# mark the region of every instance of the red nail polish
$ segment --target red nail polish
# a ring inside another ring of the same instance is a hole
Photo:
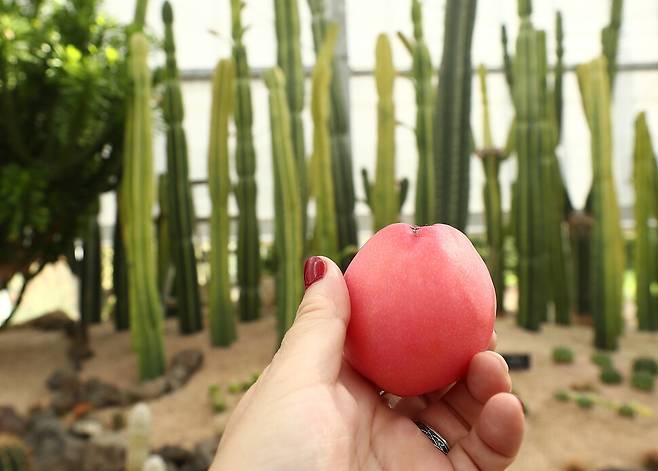
[[[320,257],[316,256],[312,256],[306,260],[304,267],[304,279],[305,289],[308,289],[309,286],[323,278],[326,273],[327,267],[325,261]]]

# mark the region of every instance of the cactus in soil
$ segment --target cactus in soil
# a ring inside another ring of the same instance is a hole
[[[616,350],[618,336],[622,330],[622,287],[624,263],[624,252],[620,221],[620,217],[612,171],[612,132],[610,102],[611,96],[607,73],[608,68],[606,58],[602,56],[577,67],[577,75],[583,106],[591,134],[591,153],[593,169],[593,176],[591,206],[594,219],[591,244],[590,262],[592,309],[595,326],[595,346],[600,349]]]
[[[278,260],[277,271],[277,302],[280,340],[293,322],[296,310],[303,293],[303,275],[302,270],[304,246],[304,236],[302,228],[302,213],[301,194],[296,163],[293,151],[292,136],[285,89],[285,79],[282,71],[277,67],[266,72],[264,79],[269,92],[272,156],[273,161],[275,214],[275,241]]]
[[[614,82],[616,77],[617,67],[617,55],[622,16],[623,0],[612,0],[610,18],[610,22],[601,32],[602,53],[605,57],[607,62],[607,72],[610,89],[613,90]]]
[[[244,3],[240,0],[231,0],[234,76],[234,104],[234,117],[236,129],[235,167],[239,178],[234,190],[239,209],[237,267],[240,292],[239,306],[240,318],[244,321],[256,320],[260,314],[260,297],[259,292],[261,265],[258,221],[256,211],[256,198],[257,190],[255,177],[256,161],[252,131],[252,103],[248,61],[243,39],[246,28],[242,26],[241,13]]]
[[[274,0],[275,20],[275,27],[277,39],[277,63],[285,76],[286,94],[290,118],[290,127],[294,156],[297,163],[297,176],[301,199],[302,217],[302,232],[306,237],[307,217],[306,207],[308,199],[306,150],[302,115],[305,101],[304,74],[301,57],[299,13],[297,0]]]
[[[130,326],[129,299],[125,251],[122,236],[122,225],[118,203],[113,234],[112,282],[113,292],[115,297],[114,314],[114,318],[115,330],[120,331],[127,330]]]
[[[545,202],[542,192],[540,159],[542,138],[541,116],[542,98],[542,72],[545,62],[545,44],[542,40],[542,34],[533,28],[530,18],[531,9],[529,1],[520,0],[518,9],[521,21],[516,44],[516,55],[513,72],[514,81],[513,98],[516,113],[515,124],[515,145],[518,161],[518,177],[515,195],[515,220],[518,261],[517,271],[519,290],[519,303],[517,321],[522,327],[531,330],[539,330],[541,321],[546,318],[546,284],[547,260],[545,248],[545,231],[542,214]]]
[[[656,202],[656,190],[658,183],[656,179],[656,163],[646,119],[645,113],[639,113],[635,121],[635,140],[633,174],[633,180],[635,191],[635,204],[634,208],[636,241],[635,252],[636,298],[638,324],[639,330],[658,331],[658,293],[655,288],[658,283],[658,247],[656,243],[656,219],[658,215],[658,208]]]
[[[330,131],[331,169],[333,179],[336,219],[339,241],[339,251],[343,251],[350,246],[358,245],[356,220],[354,211],[355,203],[355,196],[353,176],[352,155],[350,136],[350,117],[346,92],[340,79],[336,73],[337,67],[332,58],[330,66],[332,79],[330,85],[330,110],[328,114]],[[317,58],[319,58],[321,49],[328,34],[329,25],[326,16],[324,0],[307,0],[312,17],[312,28],[313,40]]]
[[[101,271],[101,242],[100,227],[97,218],[97,214],[94,213],[89,219],[86,233],[83,239],[83,253],[84,253],[79,276],[80,282],[80,289],[79,304],[81,321],[85,323],[96,324],[101,323],[102,294]]]
[[[316,202],[316,212],[313,242],[314,251],[319,254],[324,255],[335,261],[339,261],[339,235],[334,193],[335,189],[331,171],[332,147],[329,128],[330,87],[332,72],[331,66],[334,46],[336,41],[337,27],[332,23],[327,29],[327,33],[323,43],[320,48],[312,76],[311,110],[313,122],[313,151],[311,159],[311,171],[314,191],[312,195]]]
[[[416,183],[415,208],[415,225],[428,225],[434,223],[435,207],[435,202],[433,146],[433,114],[432,67],[430,54],[424,38],[422,26],[422,9],[420,0],[413,0],[412,7],[412,19],[414,27],[414,40],[410,47],[412,56],[412,69],[416,98],[416,122],[415,129],[418,158],[418,166]]]
[[[151,412],[149,406],[144,403],[137,403],[131,410],[128,416],[126,432],[127,439],[126,448],[126,471],[142,471],[144,465],[149,455],[152,424]]]
[[[167,466],[164,460],[158,455],[150,455],[146,460],[143,466],[142,471],[167,471]]]
[[[436,195],[436,208],[435,221],[452,225],[460,230],[464,231],[467,223],[468,211],[471,144],[470,137],[471,80],[471,47],[477,0],[447,0],[445,18],[443,52],[439,75],[439,82],[435,105],[434,135],[435,139],[433,147]]]
[[[230,222],[228,210],[228,202],[230,190],[228,138],[229,138],[229,121],[233,105],[233,62],[229,59],[223,59],[218,63],[213,74],[212,85],[212,100],[209,149],[208,154],[208,175],[211,204],[211,232],[209,297],[209,316],[211,343],[215,346],[229,346],[237,337],[233,304],[230,295],[231,284],[229,270],[229,252]]]
[[[171,265],[171,252],[172,254],[170,235],[170,225],[169,194],[170,190],[168,182],[168,173],[163,173],[159,175],[157,188],[159,212],[157,220],[157,236],[158,242],[157,246],[158,264],[158,285],[163,302],[166,306],[167,287]]]
[[[162,17],[165,28],[164,50],[166,55],[166,65],[164,71],[164,84],[162,108],[167,130],[167,168],[168,176],[167,187],[168,206],[170,219],[169,226],[172,259],[175,271],[177,307],[180,332],[184,334],[194,333],[202,329],[201,305],[196,260],[193,241],[195,226],[195,218],[188,173],[186,134],[183,128],[184,108],[179,78],[173,29],[173,12],[170,2],[164,1],[162,9]]]
[[[499,312],[504,310],[504,228],[499,175],[499,169],[502,161],[507,158],[508,154],[494,147],[491,128],[487,87],[487,75],[485,67],[481,64],[478,71],[481,92],[483,115],[483,147],[477,154],[481,161],[485,177],[485,181],[483,189],[483,199],[485,204],[486,232],[488,251],[487,262],[496,291],[496,304]]]
[[[129,75],[132,81],[132,93],[127,105],[123,155],[123,173],[119,193],[121,220],[127,265],[130,321],[134,346],[138,355],[140,377],[145,380],[162,375],[165,366],[163,342],[162,309],[158,295],[153,225],[151,215],[154,199],[154,180],[152,146],[152,128],[150,100],[151,96],[151,78],[147,64],[148,42],[143,33],[132,33],[130,40]]]
[[[0,471],[32,471],[32,463],[31,454],[26,444],[19,438],[13,435],[5,434],[0,434]]]

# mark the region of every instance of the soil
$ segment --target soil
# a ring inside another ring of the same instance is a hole
[[[592,329],[585,326],[560,327],[548,325],[538,334],[522,331],[515,326],[511,317],[498,319],[496,327],[501,353],[529,352],[532,357],[532,369],[526,372],[513,372],[514,388],[528,407],[527,432],[519,457],[510,470],[561,470],[568,461],[579,461],[594,470],[607,466],[639,467],[643,453],[658,446],[658,392],[644,393],[630,389],[627,381],[617,386],[604,386],[598,380],[598,368],[590,362]],[[229,383],[246,381],[254,373],[262,370],[272,357],[276,340],[274,315],[270,312],[259,321],[239,325],[239,341],[227,349],[210,349],[207,331],[188,336],[178,336],[176,322],[169,319],[166,324],[166,349],[169,356],[186,348],[201,349],[205,356],[203,368],[181,389],[149,403],[154,417],[153,447],[169,444],[189,447],[221,430],[240,395],[225,392]],[[67,365],[67,343],[61,333],[36,331],[29,329],[13,329],[0,334],[0,405],[9,404],[24,412],[36,404],[48,402],[45,379],[56,369]],[[129,333],[115,333],[109,324],[91,327],[91,344],[95,354],[85,365],[82,374],[84,378],[97,377],[121,387],[137,384],[136,366]],[[599,405],[590,410],[582,410],[573,403],[559,403],[553,397],[554,391],[574,384],[592,383],[605,398],[644,405],[651,414],[630,419],[619,417],[614,411]],[[658,355],[658,334],[629,332],[622,338],[619,352],[612,355],[615,364],[627,378],[632,359],[640,355]],[[219,415],[212,415],[208,398],[208,387],[212,384],[222,385],[229,410]],[[576,353],[573,365],[553,365],[550,352],[557,345],[567,345]],[[114,410],[101,411],[100,417],[109,422]]]

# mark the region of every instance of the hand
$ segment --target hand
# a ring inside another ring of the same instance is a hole
[[[343,349],[350,310],[348,291],[340,270],[327,258],[316,260],[315,273],[325,272],[323,277],[308,288],[298,310],[296,319],[271,363],[238,404],[227,426],[211,471],[284,470],[470,470],[493,471],[505,469],[513,460],[521,444],[524,425],[522,408],[517,398],[510,394],[511,382],[505,362],[499,354],[490,351],[479,353],[472,360],[466,377],[447,390],[413,398],[402,398],[392,408],[387,397],[380,396],[378,389],[353,370],[343,358]],[[415,424],[414,420],[422,421],[440,433],[449,443],[451,449],[447,456],[440,452]]]

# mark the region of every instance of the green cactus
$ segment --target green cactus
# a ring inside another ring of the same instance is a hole
[[[126,431],[126,471],[142,471],[144,465],[149,455],[151,431],[152,431],[152,421],[151,412],[149,406],[144,403],[137,403],[129,412]]]
[[[331,80],[329,121],[331,144],[331,160],[335,201],[336,221],[338,226],[339,248],[342,253],[351,246],[358,245],[356,220],[354,211],[355,205],[355,196],[353,175],[352,154],[350,138],[350,116],[347,104],[347,97],[341,81],[335,72],[337,68],[332,58],[331,64],[333,80]],[[312,16],[312,32],[316,56],[319,58],[321,48],[328,34],[329,25],[326,16],[324,0],[307,0]]]
[[[183,128],[184,108],[180,85],[173,31],[173,12],[170,2],[164,1],[162,9],[162,17],[165,28],[164,48],[166,56],[166,66],[164,72],[164,86],[162,108],[167,128],[167,170],[168,174],[167,191],[170,221],[169,226],[172,260],[175,271],[177,306],[179,329],[182,334],[190,334],[202,329],[201,305],[196,260],[193,241],[196,221],[189,180],[186,134]]]
[[[516,113],[515,124],[515,145],[518,161],[518,177],[515,194],[515,216],[516,238],[518,253],[518,267],[519,303],[517,321],[523,327],[530,330],[539,330],[540,324],[546,317],[547,297],[546,293],[547,263],[545,240],[545,231],[542,214],[545,202],[542,191],[540,155],[542,151],[542,108],[545,102],[542,93],[542,80],[545,80],[545,44],[542,39],[543,35],[532,27],[530,16],[530,2],[519,1],[519,11],[521,22],[516,44],[516,55],[513,72],[514,81],[513,94]]]
[[[82,245],[84,253],[79,277],[80,281],[80,290],[79,304],[81,319],[84,323],[97,324],[101,322],[102,295],[101,270],[101,242],[100,227],[97,218],[97,214],[93,214],[89,219],[87,228]]]
[[[602,53],[605,57],[607,62],[607,72],[610,88],[612,91],[617,71],[617,54],[622,18],[623,0],[612,0],[610,18],[610,22],[601,32]]]
[[[129,75],[132,81],[133,91],[127,105],[123,155],[123,174],[119,194],[122,227],[127,265],[130,321],[134,347],[138,354],[140,378],[147,379],[157,377],[163,373],[165,366],[162,319],[163,315],[157,288],[157,280],[154,241],[154,233],[151,215],[154,199],[154,180],[152,146],[151,97],[151,79],[147,63],[148,41],[142,33],[134,33],[130,39]]]
[[[228,211],[228,200],[230,192],[229,159],[228,141],[229,135],[229,121],[233,106],[233,62],[228,58],[219,61],[213,74],[211,119],[210,128],[210,140],[208,154],[208,169],[209,187],[211,202],[211,233],[209,297],[209,316],[211,343],[215,346],[229,346],[237,337],[233,304],[230,295],[231,283],[229,271],[229,255],[230,219]]]
[[[0,471],[30,471],[33,469],[31,455],[28,447],[21,439],[13,435],[5,434],[0,434]]]
[[[476,153],[481,160],[485,177],[483,192],[483,200],[485,204],[486,231],[488,251],[487,262],[496,291],[497,308],[499,312],[504,310],[504,293],[505,289],[504,282],[504,227],[499,176],[500,163],[510,155],[494,147],[491,128],[487,87],[487,74],[484,66],[480,65],[478,72],[482,100],[483,116],[483,149]]]
[[[595,346],[600,349],[613,350],[617,348],[617,338],[622,330],[622,289],[624,261],[623,241],[620,224],[620,217],[612,171],[612,133],[610,101],[611,96],[607,73],[608,68],[606,58],[602,56],[577,67],[577,75],[583,106],[591,134],[591,151],[593,170],[592,197],[592,212],[594,219],[591,244],[590,261],[592,308],[595,326]]]
[[[470,175],[470,156],[471,152],[470,135],[471,79],[471,47],[477,0],[447,0],[444,27],[443,55],[439,73],[439,82],[435,105],[435,119],[433,124],[435,140],[433,145],[436,195],[435,221],[448,224],[464,231],[467,223]]]
[[[133,22],[132,27],[134,32],[142,32],[144,28],[148,4],[148,0],[137,0],[136,3]]]
[[[261,264],[258,221],[256,211],[256,201],[257,187],[255,178],[256,160],[252,131],[252,105],[249,69],[246,51],[243,40],[246,29],[242,24],[241,13],[244,3],[240,0],[231,0],[233,51],[235,78],[234,82],[235,96],[234,117],[236,129],[235,167],[238,175],[238,181],[234,190],[239,209],[238,234],[238,255],[237,266],[240,295],[239,305],[240,317],[243,321],[256,320],[260,315],[260,296],[259,292]]]
[[[658,282],[658,248],[655,235],[656,230],[655,223],[658,212],[656,201],[656,190],[658,183],[656,179],[656,161],[648,128],[645,113],[639,113],[635,121],[635,140],[633,174],[633,179],[635,190],[635,231],[636,235],[635,258],[636,290],[636,298],[638,325],[640,330],[658,331],[658,293],[656,289]]]
[[[557,11],[555,20],[556,22],[556,61],[554,69],[554,75],[552,95],[553,101],[553,117],[556,128],[556,144],[560,142],[563,112],[563,79],[564,69],[563,58],[564,54],[563,37],[562,17],[561,12]]]
[[[324,42],[320,48],[312,76],[311,110],[313,122],[313,151],[311,159],[311,172],[314,191],[312,195],[316,202],[316,212],[313,244],[314,252],[328,257],[335,261],[339,261],[339,236],[334,194],[334,181],[331,170],[332,142],[329,129],[330,97],[330,88],[332,72],[331,63],[338,30],[334,24],[330,24],[327,29],[327,33]]]
[[[285,89],[285,78],[280,68],[276,67],[267,71],[264,78],[269,94],[272,154],[273,159],[275,215],[275,241],[278,259],[277,273],[277,300],[280,340],[293,322],[297,307],[303,294],[303,273],[304,235],[302,229],[302,215],[301,192],[293,150],[291,129]]]
[[[285,74],[286,94],[290,117],[290,127],[294,154],[297,164],[297,177],[300,190],[302,214],[302,233],[306,236],[307,218],[306,208],[308,199],[306,151],[302,116],[305,98],[304,87],[304,74],[301,57],[299,16],[297,0],[274,0],[275,20],[275,27],[277,38],[277,64]]]
[[[127,330],[130,326],[129,299],[125,251],[122,236],[122,226],[120,212],[120,204],[117,204],[115,223],[113,231],[113,245],[112,274],[113,292],[115,297],[114,312],[113,316],[114,320],[115,330],[120,331]]]
[[[505,25],[501,25],[501,39],[503,55],[503,69],[506,82],[511,93],[512,93],[514,81],[513,78],[513,61],[509,54],[507,30]]]
[[[418,166],[416,184],[415,207],[415,225],[429,225],[435,221],[435,189],[434,184],[435,174],[433,154],[433,109],[432,66],[430,54],[424,38],[422,26],[422,8],[420,0],[412,0],[412,19],[414,27],[414,41],[412,45],[409,41],[412,58],[412,72],[416,97],[416,122],[415,129],[418,158]]]
[[[171,252],[172,254],[170,235],[170,220],[169,201],[170,190],[168,182],[168,173],[161,173],[158,178],[158,185],[157,189],[159,210],[157,221],[157,236],[158,242],[157,246],[158,260],[158,284],[163,301],[166,306],[167,287],[171,266]]]

